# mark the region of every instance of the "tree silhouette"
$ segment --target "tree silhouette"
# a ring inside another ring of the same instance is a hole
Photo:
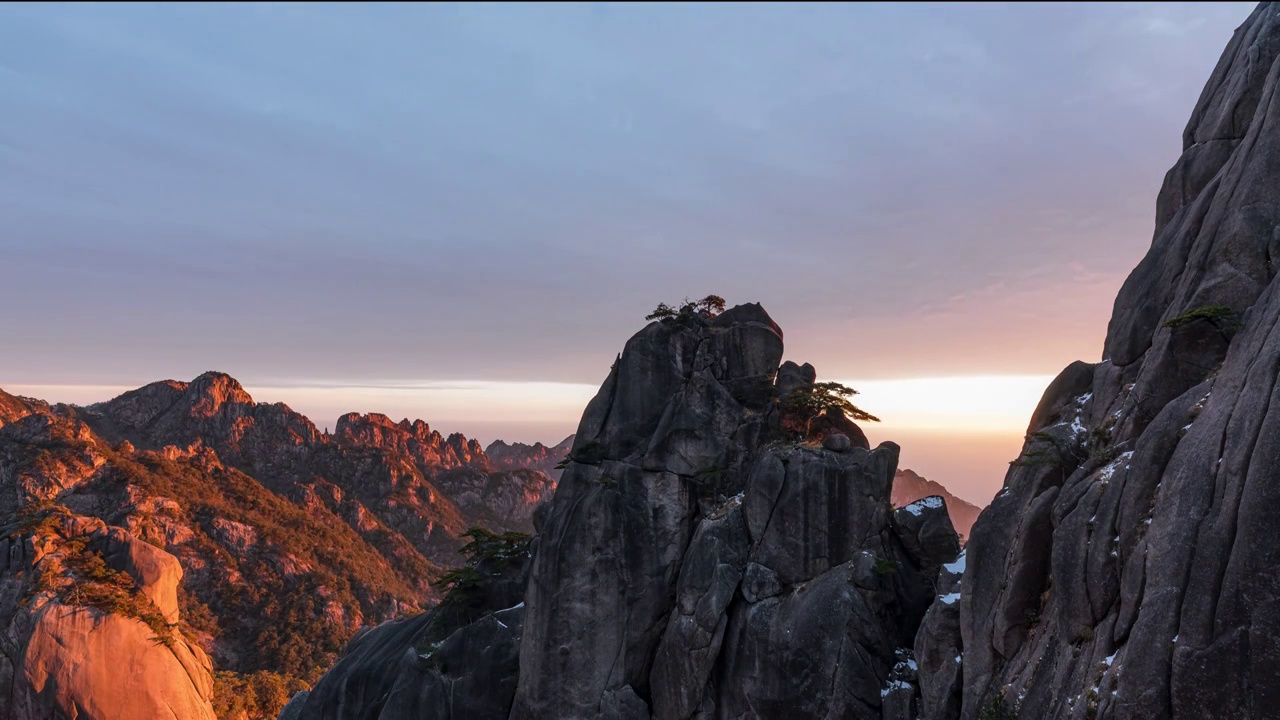
[[[858,421],[880,422],[878,418],[855,406],[848,398],[858,393],[856,390],[835,382],[822,382],[800,387],[787,396],[781,404],[782,422],[784,427],[807,437],[814,421],[832,409],[839,411],[851,420]]]
[[[724,311],[726,302],[722,297],[715,295],[709,295],[695,302],[693,307],[697,310],[713,317],[718,315]]]
[[[678,307],[673,307],[661,302],[654,311],[645,317],[646,321],[673,319],[685,315],[690,315],[694,313],[700,313],[708,317],[715,317],[724,311],[726,302],[722,297],[715,295],[709,295],[699,300],[693,302],[686,297]]]

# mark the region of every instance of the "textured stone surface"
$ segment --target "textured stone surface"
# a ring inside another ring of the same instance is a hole
[[[517,678],[520,638],[524,619],[523,596],[528,565],[527,552],[519,561],[495,566],[491,560],[479,563],[475,569],[484,578],[464,606],[443,605],[414,617],[392,620],[358,634],[332,669],[323,675],[307,696],[296,700],[298,717],[319,720],[416,720],[420,718],[505,718],[511,706]]]
[[[176,623],[179,617],[178,590],[183,571],[178,559],[166,552],[132,536],[121,527],[104,528],[96,533],[91,544],[100,550],[108,564],[129,574],[137,585],[139,591],[152,601],[171,623]]]
[[[378,716],[378,720],[417,720],[423,717],[442,720],[505,720],[510,710],[518,676],[519,652],[523,607],[517,607],[488,615],[457,630],[439,645],[421,654],[409,649],[402,657],[394,683]]]
[[[752,384],[771,388],[782,353],[781,335],[759,306],[731,309],[712,322],[696,316],[652,324],[630,339],[602,388],[587,408],[577,432],[571,462],[563,474],[536,547],[526,603],[528,611],[521,655],[520,683],[512,718],[599,717],[605,696],[627,688],[639,698],[649,696],[649,672],[673,602],[681,562],[691,538],[697,505],[692,492],[699,481],[714,486],[752,450],[750,426],[759,423],[746,404],[757,400]],[[616,708],[635,704],[616,700]]]
[[[151,629],[139,621],[118,615],[49,603],[34,612],[29,638],[5,638],[23,645],[6,702],[0,711],[7,720],[47,720],[64,717],[83,717],[107,720],[152,720],[163,717],[185,720],[213,720],[211,667],[205,654],[179,641],[170,648],[156,642]]]
[[[955,618],[950,607],[934,605],[917,640],[925,718],[990,718],[1001,705],[1006,717],[1142,720],[1213,717],[1274,718],[1280,680],[1274,670],[1280,655],[1280,582],[1274,570],[1280,557],[1280,530],[1273,513],[1280,496],[1280,418],[1272,403],[1280,370],[1280,298],[1273,259],[1280,225],[1280,104],[1274,101],[1280,70],[1280,19],[1274,6],[1264,2],[1236,32],[1202,94],[1184,134],[1184,152],[1166,177],[1156,204],[1156,237],[1116,298],[1101,363],[1070,365],[1049,388],[1030,423],[1027,443],[1006,477],[1004,488],[973,526]],[[956,700],[954,645],[964,652],[959,704]]]
[[[658,648],[650,675],[654,705],[653,716],[659,718],[686,718],[692,716],[699,706],[719,653],[727,623],[727,609],[737,590],[745,568],[749,544],[739,498],[735,498],[699,524],[682,564],[680,577],[676,588],[677,600]]]

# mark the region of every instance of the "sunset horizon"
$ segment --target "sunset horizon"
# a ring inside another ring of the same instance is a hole
[[[1280,168],[1280,3],[60,3],[0,2],[0,330],[0,720],[1271,720],[1280,686],[1280,518]]]
[[[1015,457],[1025,437],[1027,420],[1053,375],[864,380],[836,379],[858,391],[857,401],[882,420],[864,428],[877,442],[888,439],[904,447],[902,465],[941,482],[969,501],[982,507],[999,489],[1009,462]],[[393,420],[422,420],[443,433],[460,432],[486,445],[496,440],[553,446],[576,431],[580,414],[599,386],[594,384],[449,381],[398,383],[387,381],[349,385],[313,381],[287,386],[254,383],[230,372],[258,402],[282,402],[309,418],[322,431],[332,430],[338,417],[351,412],[385,414]],[[13,384],[2,388],[14,394],[82,406],[106,401],[157,380],[190,381],[196,375],[158,378],[131,385],[95,386]],[[956,443],[976,442],[983,447],[978,457],[957,458]]]

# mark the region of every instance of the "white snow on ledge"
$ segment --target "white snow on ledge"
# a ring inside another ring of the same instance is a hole
[[[920,516],[925,508],[932,509],[942,508],[944,504],[943,499],[939,496],[929,496],[916,501],[905,506],[903,509],[915,516]]]
[[[1101,469],[1098,474],[1098,478],[1101,482],[1106,483],[1110,481],[1114,476],[1117,470],[1122,466],[1127,469],[1129,462],[1133,455],[1133,451],[1127,451],[1122,453]]]
[[[964,574],[966,567],[966,559],[967,549],[962,551],[954,562],[945,564],[943,566],[947,572],[955,574]]]
[[[900,689],[912,690],[913,686],[907,682],[899,680],[895,680],[887,684],[885,688],[881,690],[881,697],[887,697],[892,691]]]

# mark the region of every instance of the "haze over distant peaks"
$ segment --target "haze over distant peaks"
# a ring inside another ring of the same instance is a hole
[[[478,525],[496,533],[531,530],[531,513],[555,488],[554,478],[507,457],[498,469],[475,441],[456,433],[443,437],[422,421],[396,423],[381,414],[345,414],[331,436],[285,405],[256,403],[234,377],[210,371],[189,382],[162,380],[87,407],[53,405],[0,392],[0,494],[11,499],[2,520],[16,534],[1,542],[0,568],[16,579],[5,598],[36,598],[34,605],[4,604],[0,622],[28,673],[0,704],[23,703],[37,720],[78,707],[111,706],[129,720],[159,717],[168,705],[182,718],[275,717],[291,693],[313,682],[360,627],[420,611],[443,595],[436,581],[463,560],[458,551],[467,530]],[[44,694],[34,673],[75,668],[128,668],[105,685],[93,670]],[[125,686],[138,688],[137,697],[117,696]],[[217,690],[210,683],[214,667],[219,672]]]

